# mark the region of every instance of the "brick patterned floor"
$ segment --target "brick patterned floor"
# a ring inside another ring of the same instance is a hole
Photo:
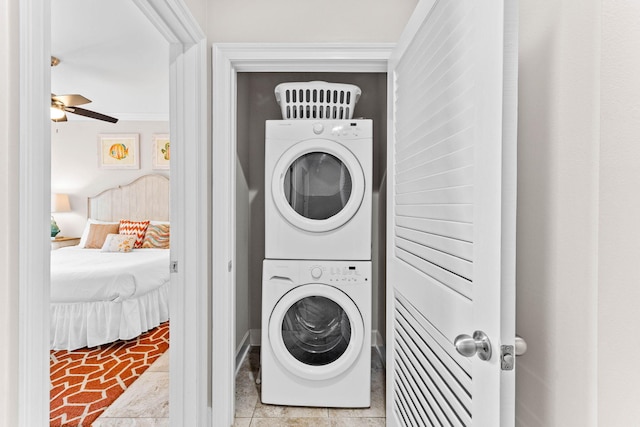
[[[169,322],[168,321],[132,340],[120,341],[92,348],[85,348],[72,351],[51,351],[50,356],[51,399],[50,408],[50,427],[89,427],[94,420],[161,355],[166,351],[169,345]]]

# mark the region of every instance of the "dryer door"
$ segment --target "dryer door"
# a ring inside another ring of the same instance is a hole
[[[326,232],[337,228],[345,224],[356,214],[363,200],[365,185],[364,173],[359,162],[350,150],[335,141],[314,139],[300,142],[294,145],[282,155],[275,166],[272,181],[272,197],[280,213],[293,225],[303,230],[313,232]]]
[[[360,312],[352,300],[342,291],[332,286],[320,284],[309,284],[294,288],[282,297],[275,306],[269,319],[269,340],[277,360],[290,372],[302,378],[313,380],[323,380],[335,377],[349,369],[357,359],[362,349],[364,341],[364,324]]]

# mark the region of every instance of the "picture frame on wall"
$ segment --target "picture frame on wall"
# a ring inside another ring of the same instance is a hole
[[[99,167],[103,169],[140,169],[139,146],[139,136],[136,132],[129,134],[98,134],[99,163]]]
[[[154,134],[153,137],[152,161],[152,165],[153,169],[165,170],[170,169],[170,139],[169,134]]]

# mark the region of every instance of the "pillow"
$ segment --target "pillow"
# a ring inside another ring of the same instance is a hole
[[[91,224],[119,224],[119,222],[113,222],[101,221],[92,219],[88,219],[82,234],[78,247],[82,248],[85,247],[88,235],[89,235],[90,227]]]
[[[141,248],[144,238],[145,234],[150,222],[149,220],[144,221],[140,221],[120,220],[119,227],[119,234],[130,235],[134,235],[137,237],[133,248]]]
[[[118,224],[90,224],[89,232],[84,248],[90,248],[101,249],[105,241],[108,234],[117,234],[119,226]]]
[[[170,226],[167,224],[150,224],[148,227],[143,241],[142,248],[151,248],[168,249],[170,241]]]
[[[124,252],[124,253],[132,251],[137,237],[134,235],[112,234],[108,234],[103,245],[101,249],[102,252]]]

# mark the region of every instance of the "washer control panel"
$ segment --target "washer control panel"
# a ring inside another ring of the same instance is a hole
[[[308,268],[308,274],[312,280],[330,284],[364,283],[369,282],[370,268],[361,264],[361,262],[338,262],[340,263],[317,264],[310,265]]]

